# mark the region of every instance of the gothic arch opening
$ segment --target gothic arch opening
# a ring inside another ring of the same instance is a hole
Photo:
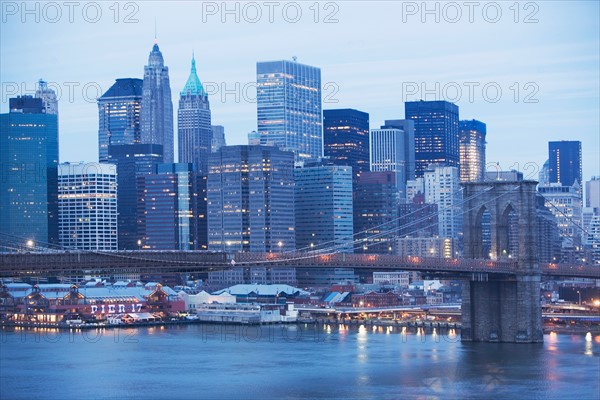
[[[497,223],[497,240],[496,255],[498,259],[508,259],[517,258],[519,253],[519,219],[518,214],[512,204],[509,203],[499,217]]]

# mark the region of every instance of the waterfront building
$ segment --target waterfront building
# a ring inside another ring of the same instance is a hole
[[[459,133],[458,129],[459,119],[459,109],[457,105],[446,101],[424,101],[405,102],[405,118],[414,120],[415,138],[415,177],[422,177],[429,164],[436,163],[443,163],[451,166],[458,167],[460,162],[459,147]]]
[[[424,177],[425,187],[425,203],[437,205],[438,209],[439,233],[441,237],[450,238],[458,238],[462,231],[462,193],[460,183],[459,171],[457,167],[435,164],[431,164],[425,171]]]
[[[47,114],[43,99],[30,96],[20,96],[9,100],[9,113],[0,114],[0,190],[0,231],[4,234],[14,236],[15,248],[34,248],[38,244],[44,248],[48,244],[58,244],[58,214],[57,171],[59,158],[58,143],[58,114]]]
[[[576,180],[580,186],[583,184],[582,177],[582,149],[580,141],[551,141],[548,143],[549,159],[549,183],[559,183],[564,187],[572,186]]]
[[[185,302],[170,288],[157,283],[137,284],[132,284],[124,282],[118,282],[112,285],[93,283],[93,285],[47,284],[30,285],[25,283],[14,283],[0,284],[0,304],[4,305],[5,316],[18,323],[26,324],[31,322],[67,326],[70,321],[87,322],[91,323],[104,322],[119,324],[162,319],[168,316],[185,310]]]
[[[396,286],[402,288],[408,288],[410,281],[410,273],[405,271],[393,271],[391,272],[388,271],[384,272],[373,272],[373,284],[388,285]]]
[[[109,155],[108,148],[111,145],[140,143],[141,137],[141,119],[142,87],[143,83],[142,79],[130,78],[116,79],[116,81],[98,100],[99,124],[98,136],[99,150],[99,162],[108,162]]]
[[[311,164],[306,163],[303,167],[294,169],[295,189],[295,210],[296,246],[299,251],[317,251],[322,250],[340,252],[353,252],[352,167],[346,166]]]
[[[173,118],[173,110],[168,69],[164,64],[164,59],[157,43],[154,44],[149,56],[148,63],[144,68],[144,75],[142,89],[141,120],[141,136],[140,143],[161,145],[163,150],[163,161],[166,163],[174,163],[174,141]]]
[[[330,110],[323,110],[323,130],[324,156],[329,158],[334,165],[346,166],[350,166],[355,176],[359,174],[370,170],[369,159],[369,114],[365,112],[353,109],[332,109]]]
[[[293,153],[266,146],[251,146],[240,145],[223,147],[209,157],[209,170],[207,186],[208,236],[210,250],[224,251],[229,253],[239,251],[250,252],[282,252],[295,250],[296,246],[294,200],[294,157]]]
[[[128,145],[111,145],[108,149],[108,161],[116,166],[117,171],[118,245],[119,250],[139,250],[142,246],[141,236],[138,223],[138,177],[153,173],[155,165],[163,161],[163,151],[162,146],[150,144],[130,144]]]
[[[58,202],[59,238],[61,246],[68,249],[95,251],[109,251],[118,250],[117,197],[117,176],[116,165],[103,163],[82,163],[61,163],[58,167]]]
[[[297,160],[309,158],[323,157],[323,135],[321,93],[321,72],[319,68],[299,63],[295,59],[291,61],[287,60],[262,62],[257,62],[257,109],[258,131],[260,135],[260,144],[265,145],[272,143],[282,150],[293,152]]]
[[[208,96],[203,87],[196,71],[196,65],[195,60],[192,56],[192,64],[190,74],[186,83],[180,94],[178,113],[178,159],[180,163],[190,163],[194,165],[194,170],[202,174],[207,174],[208,155],[212,152],[212,138],[213,128],[211,125],[211,114]]]
[[[486,124],[480,121],[474,119],[472,120],[465,120],[459,121],[459,132],[460,172],[461,182],[469,182],[484,181],[486,170]]]

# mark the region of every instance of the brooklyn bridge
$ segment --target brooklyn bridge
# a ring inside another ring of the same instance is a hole
[[[538,263],[535,211],[536,181],[470,183],[464,184],[464,217],[463,258],[456,259],[368,254],[356,254],[312,252],[298,253],[234,253],[183,251],[131,251],[97,252],[60,251],[7,253],[0,254],[0,277],[25,277],[90,274],[207,272],[232,268],[251,267],[319,269],[326,268],[348,268],[377,271],[392,270],[418,271],[463,279],[462,312],[462,341],[539,342],[543,340],[541,321],[540,286],[542,276],[561,278],[572,277],[600,279],[599,265],[544,264]],[[509,213],[517,216],[517,252],[510,258],[503,257],[509,241]],[[485,258],[483,241],[482,216],[485,211],[490,215],[491,245],[490,258]]]

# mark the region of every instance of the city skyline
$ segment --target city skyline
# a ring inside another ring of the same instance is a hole
[[[401,41],[399,45],[380,29],[349,31],[366,7],[351,3],[339,3],[335,24],[314,23],[307,4],[302,19],[296,24],[280,20],[252,25],[242,19],[236,24],[231,18],[222,24],[220,16],[207,16],[203,31],[183,37],[180,32],[186,25],[188,5],[178,4],[170,10],[160,4],[140,3],[136,24],[115,23],[107,8],[103,11],[105,18],[94,24],[79,20],[51,25],[43,20],[38,24],[22,24],[21,20],[7,16],[0,41],[5,55],[0,63],[3,74],[1,112],[6,112],[8,97],[35,92],[35,82],[42,77],[51,84],[58,82],[63,92],[59,94],[61,161],[97,161],[97,111],[95,99],[108,89],[118,77],[141,78],[153,35],[155,15],[159,15],[158,40],[170,68],[171,89],[174,94],[182,89],[189,71],[189,53],[195,49],[201,81],[218,84],[217,93],[210,95],[214,123],[225,126],[229,144],[246,144],[246,133],[256,129],[256,103],[243,95],[244,84],[255,84],[255,62],[265,60],[298,57],[298,61],[321,68],[323,85],[334,84],[329,88],[323,87],[323,109],[354,108],[370,113],[371,128],[381,125],[385,119],[403,119],[402,86],[410,88],[412,83],[425,84],[427,89],[455,82],[463,88],[463,97],[455,102],[461,109],[461,119],[479,119],[489,124],[487,163],[499,162],[503,170],[514,168],[522,170],[533,179],[545,160],[545,143],[550,140],[581,140],[583,149],[583,180],[599,174],[597,162],[598,133],[598,57],[593,51],[597,46],[598,22],[588,20],[598,13],[598,4],[577,3],[569,7],[560,7],[553,3],[540,3],[536,23],[525,25],[523,9],[520,23],[514,23],[512,12],[505,6],[502,19],[496,24],[487,23],[476,13],[473,25],[465,19],[454,25],[445,20],[421,22],[421,16],[402,15],[401,5],[376,3],[368,8],[378,15],[383,27],[396,10],[396,18],[406,18],[406,22],[397,26],[400,34],[416,28],[422,39]],[[478,90],[473,102],[468,101],[466,82],[497,82],[504,94],[497,103],[486,101]],[[308,26],[313,28],[308,37],[336,31],[329,41],[334,47],[310,46],[311,40],[283,40],[279,38]],[[27,41],[27,52],[6,38],[17,36],[27,39],[31,35],[41,35],[67,45],[68,51],[44,45],[45,41]],[[80,89],[86,84],[91,99],[85,100],[80,90],[74,89],[74,101],[68,101],[66,81],[78,83]],[[451,27],[458,47],[447,39],[437,44],[429,39]],[[230,95],[222,101],[223,90],[235,87],[235,82],[240,83],[239,100]],[[91,45],[99,56],[76,60],[77,50],[87,51]],[[160,21],[176,14],[182,18],[176,26]],[[519,102],[514,102],[515,91],[510,89],[514,82],[519,82]],[[53,60],[42,68],[31,57]],[[109,40],[117,35],[128,35],[127,43]],[[500,28],[504,41],[490,43]],[[569,19],[585,21],[567,30]],[[228,54],[219,51],[224,45],[236,50]],[[478,29],[478,39],[468,36],[473,28]],[[75,38],[69,36],[72,28],[82,32]],[[524,103],[527,94],[538,103]],[[253,87],[246,86],[248,96],[253,97]],[[269,46],[256,45],[268,37]],[[18,93],[12,94],[12,82],[18,86]],[[422,92],[405,99],[416,100]],[[525,145],[513,146],[517,139]],[[321,20],[328,14],[322,9]],[[366,43],[376,43],[370,50]],[[528,81],[536,84],[527,89]],[[111,31],[99,32],[109,26]]]

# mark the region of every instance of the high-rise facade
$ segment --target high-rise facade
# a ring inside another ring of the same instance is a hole
[[[119,79],[98,99],[99,121],[99,129],[98,133],[99,147],[99,162],[107,162],[108,158],[108,147],[112,145],[140,143],[141,135],[141,126],[142,80],[134,78]]]
[[[239,146],[224,146],[210,156],[207,189],[208,230],[209,250],[233,252],[237,251],[264,252],[277,252],[292,251],[296,249],[294,201],[294,154],[267,146]]]
[[[573,257],[573,252],[577,252],[577,250],[581,244],[582,200],[581,189],[576,180],[572,186],[564,186],[559,183],[553,183],[538,186],[538,192],[544,197],[546,206],[555,216],[559,231],[562,247],[563,259],[568,260]]]
[[[585,206],[588,207],[595,208],[600,210],[600,176],[594,176],[590,180],[585,182]]]
[[[262,145],[272,144],[285,151],[292,151],[297,159],[316,158],[323,156],[323,136],[321,90],[321,72],[319,68],[299,63],[295,61],[282,60],[282,61],[257,62],[257,109],[258,131]]]
[[[149,56],[148,64],[144,68],[144,73],[142,95],[141,118],[141,136],[140,143],[161,145],[164,152],[163,157],[165,163],[173,163],[174,157],[174,141],[173,118],[173,110],[168,69],[164,64],[163,56],[157,44],[155,43]]]
[[[548,143],[549,153],[549,183],[559,183],[564,186],[572,186],[576,180],[580,186],[583,184],[582,177],[582,149],[580,141],[552,141]]]
[[[405,117],[414,121],[415,127],[415,173],[417,177],[423,176],[429,164],[435,163],[458,167],[460,162],[459,149],[459,134],[458,130],[459,118],[459,109],[457,105],[446,101],[422,101],[405,102]]]
[[[361,174],[356,181],[354,187],[353,206],[354,214],[353,218],[355,243],[354,248],[354,253],[368,253],[391,254],[395,245],[395,239],[398,234],[398,206],[400,202],[398,189],[396,185],[397,180],[395,172],[386,171],[382,172],[366,172]]]
[[[404,149],[405,169],[406,181],[415,179],[415,144],[414,121],[407,119],[397,119],[395,120],[385,120],[384,125],[380,128],[385,129],[393,128],[402,130],[404,133],[404,140],[405,144]]]
[[[424,179],[425,187],[425,202],[431,204],[437,204],[438,210],[439,232],[440,236],[451,238],[458,238],[462,230],[462,196],[459,172],[458,168],[437,164],[431,164],[425,171]]]
[[[206,222],[205,215],[200,215],[202,208],[200,202],[205,201],[202,191],[202,176],[195,172],[192,164],[186,163],[176,163],[172,164],[157,164],[153,173],[138,176],[138,224],[140,228],[139,234],[141,242],[140,247],[144,249],[161,250],[195,250],[206,249],[205,240],[198,234],[204,230],[199,225]]]
[[[47,243],[58,244],[58,205],[57,184],[58,152],[58,116],[54,114],[47,114],[43,100],[28,95],[9,99],[9,113],[0,114],[0,164],[1,168],[0,191],[0,233],[14,236],[18,243],[23,237],[23,245],[39,242],[43,246]]]
[[[312,165],[308,164],[301,168],[296,168],[294,172],[295,184],[296,245],[299,251],[318,251],[353,252],[353,243],[352,168],[348,166],[328,165]]]
[[[219,149],[224,146],[226,146],[226,141],[224,127],[220,125],[211,125],[212,131],[211,152],[215,152]]]
[[[118,250],[117,197],[117,178],[116,165],[104,163],[61,163],[58,167],[58,179],[59,233],[60,245],[68,249],[96,251],[107,251]]]
[[[180,95],[178,114],[178,154],[180,163],[191,163],[196,171],[206,174],[207,170],[208,156],[211,152],[212,140],[211,112],[208,97],[197,75],[195,60],[193,57],[190,74],[186,83]]]
[[[342,166],[350,166],[355,176],[363,172],[369,171],[369,114],[355,109],[332,109],[330,110],[323,110],[323,130],[324,156],[329,158],[334,164]]]
[[[486,159],[485,155],[486,147],[486,124],[480,121],[474,120],[467,120],[459,121],[460,164],[460,174],[461,182],[474,182],[485,180],[486,164]]]
[[[138,184],[137,177],[153,173],[155,165],[163,162],[163,151],[162,146],[149,144],[132,144],[128,145],[111,145],[108,149],[109,162],[115,164],[117,169],[118,219],[118,249],[123,250],[135,250],[140,249],[142,245],[137,216],[138,198]]]
[[[49,87],[47,82],[41,79],[38,82],[38,87],[34,97],[42,99],[46,115],[47,114],[58,115],[58,101],[57,96],[55,91]]]
[[[407,175],[406,171],[407,167],[407,162],[404,149],[408,146],[403,130],[394,128],[388,129],[374,129],[370,131],[370,168],[371,172],[382,172],[386,171],[393,172],[396,179],[395,184],[398,190],[401,199],[405,199]]]

